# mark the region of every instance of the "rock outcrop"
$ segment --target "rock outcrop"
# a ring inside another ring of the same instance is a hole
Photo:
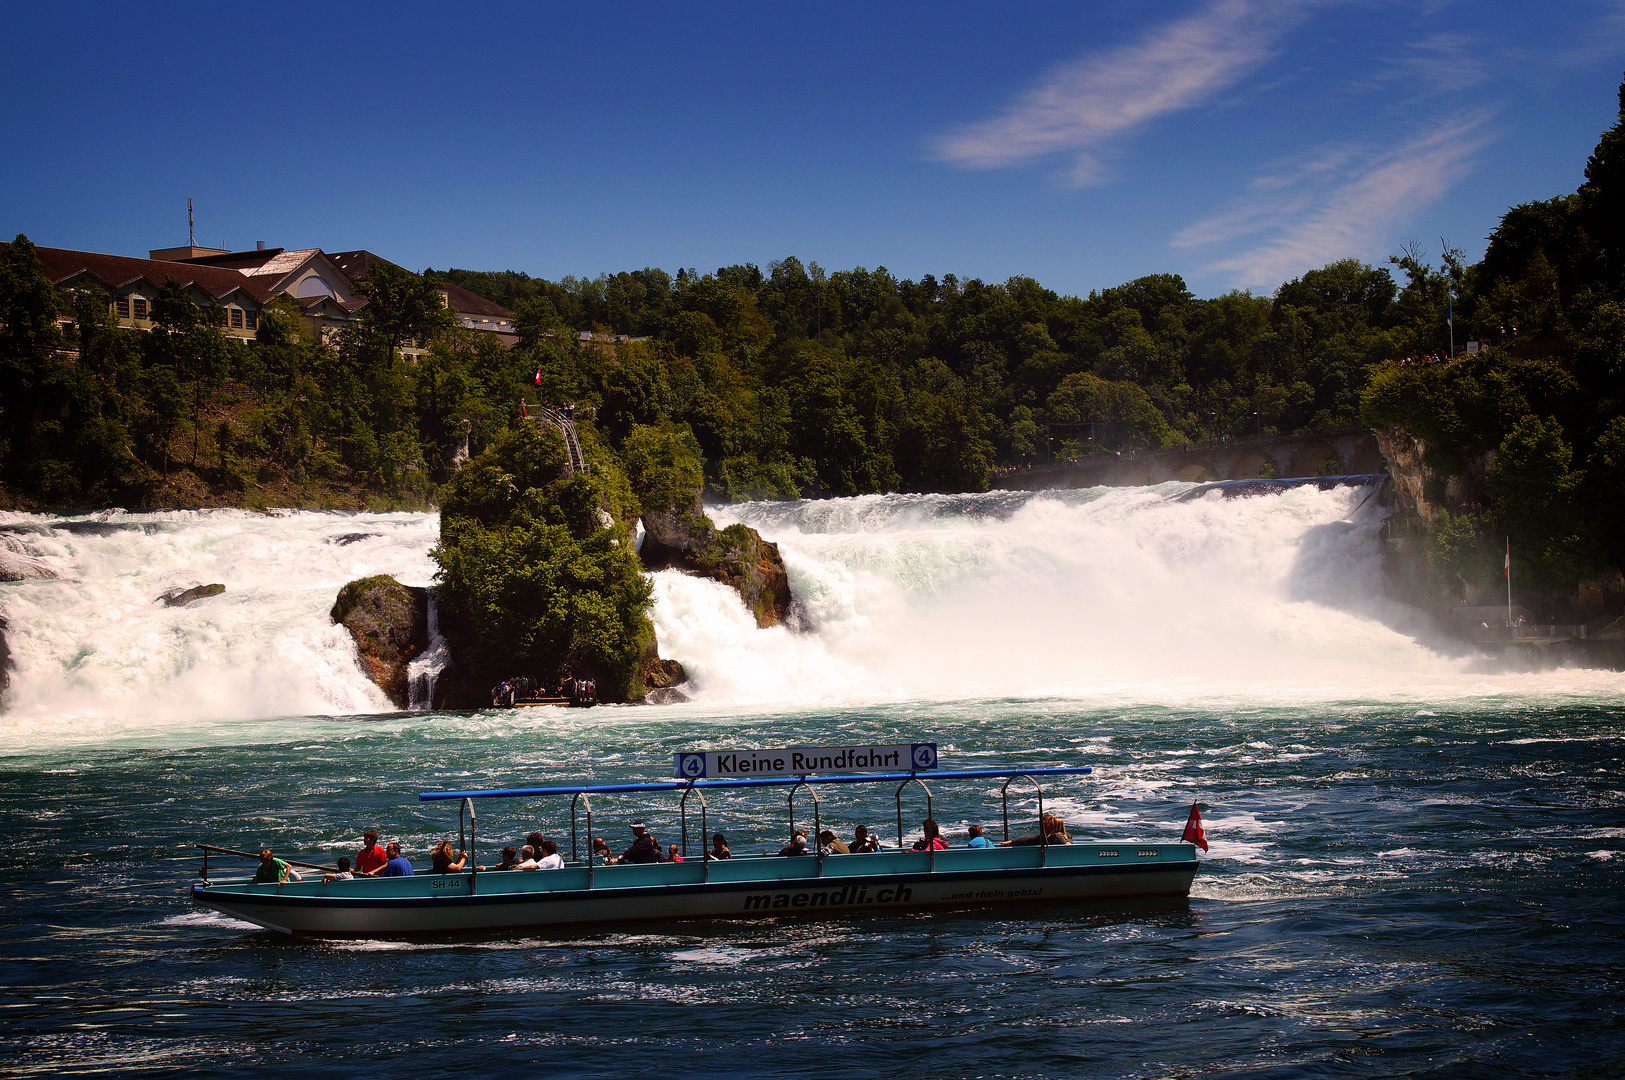
[[[661,511],[643,513],[644,535],[639,555],[648,570],[677,569],[715,580],[736,589],[761,629],[783,624],[798,625],[788,578],[777,544],[765,541],[756,530],[738,523],[717,531],[696,497],[691,503],[675,505]]]
[[[342,587],[330,614],[333,622],[346,626],[357,644],[363,669],[370,679],[382,689],[397,708],[407,708],[409,703],[408,663],[428,646],[427,589],[402,585],[391,576],[379,575],[353,581]]]
[[[156,598],[154,602],[160,602],[169,607],[184,607],[199,600],[223,594],[226,588],[222,583],[201,585],[186,589],[170,589]]]
[[[4,706],[9,688],[12,663],[6,634],[9,628],[7,619],[4,613],[0,611],[0,707]]]
[[[1483,482],[1495,465],[1495,451],[1487,451],[1467,459],[1465,471],[1447,475],[1428,463],[1430,447],[1424,439],[1403,428],[1391,427],[1372,430],[1392,481],[1396,504],[1401,516],[1431,530],[1443,509],[1458,514],[1465,506],[1486,501]]]

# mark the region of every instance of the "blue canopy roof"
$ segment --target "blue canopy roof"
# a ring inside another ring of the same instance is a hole
[[[910,780],[1010,778],[1022,776],[1067,775],[1090,774],[1091,766],[1066,766],[1062,767],[996,769],[817,776],[796,776],[609,784],[435,792],[421,792],[418,797],[423,801],[480,798],[622,793],[684,790],[692,787],[698,789],[786,786],[801,784],[845,784]]]

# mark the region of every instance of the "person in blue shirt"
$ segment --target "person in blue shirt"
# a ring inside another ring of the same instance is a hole
[[[979,825],[970,825],[968,831],[970,838],[967,846],[971,848],[990,848],[995,845],[983,835],[983,828]]]
[[[384,877],[405,876],[414,876],[414,871],[409,861],[402,855],[400,845],[394,841],[387,845],[386,852],[389,857],[380,875]]]

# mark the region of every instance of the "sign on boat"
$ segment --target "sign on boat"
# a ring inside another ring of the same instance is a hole
[[[411,876],[257,883],[246,877],[210,877],[209,852],[245,855],[204,844],[203,880],[191,890],[195,902],[273,931],[298,936],[375,938],[516,932],[542,927],[664,919],[747,919],[797,915],[867,914],[925,908],[979,908],[1038,901],[1056,902],[1187,896],[1198,864],[1192,844],[1154,841],[1070,842],[1045,830],[1045,794],[1039,780],[1090,774],[1091,766],[937,771],[935,743],[876,746],[678,753],[673,763],[680,780],[419,793],[420,801],[457,801],[461,834],[466,823],[468,866],[476,865],[475,802],[495,798],[569,798],[571,826],[570,855],[562,869],[530,871],[465,871]],[[711,828],[705,792],[721,789],[785,787],[791,838],[797,833],[798,794],[815,840],[823,830],[821,790],[836,785],[895,783],[896,830],[891,845],[874,852],[828,855],[813,844],[804,858],[758,855],[689,859],[689,821],[697,816],[702,850]],[[934,795],[926,781],[1002,780],[1000,799],[1004,846],[913,850],[904,844],[903,798],[916,787],[930,819]],[[677,795],[684,861],[610,865],[592,851],[594,797],[655,791]],[[1030,835],[1013,835],[1010,808],[1011,785],[1037,802]],[[907,770],[819,774],[814,768],[881,768],[895,759]]]

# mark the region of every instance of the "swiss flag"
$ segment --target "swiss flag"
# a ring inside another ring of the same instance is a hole
[[[1193,802],[1182,836],[1182,842],[1193,843],[1206,852],[1209,847],[1202,824],[1201,817],[1197,804]]]
[[[533,380],[533,385],[540,386],[542,379],[542,371],[540,367],[537,368]]]

